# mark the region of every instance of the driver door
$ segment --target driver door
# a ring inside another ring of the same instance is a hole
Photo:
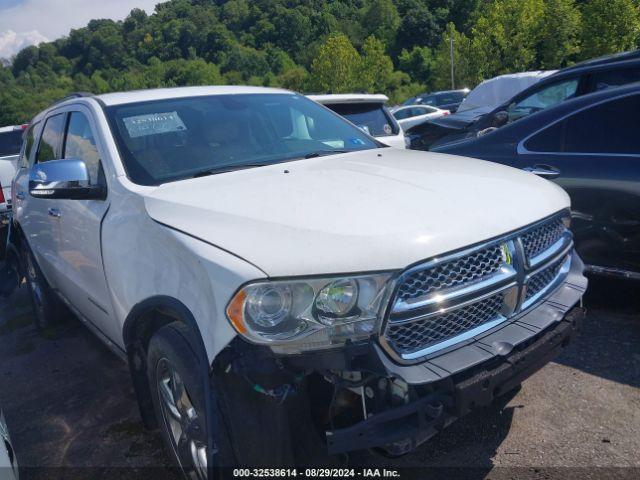
[[[105,335],[113,340],[119,338],[120,332],[114,318],[102,260],[101,229],[102,221],[109,207],[108,196],[106,200],[62,199],[50,200],[54,203],[60,226],[60,237],[58,249],[58,255],[60,259],[59,284],[60,291],[78,311]],[[73,106],[74,110],[68,112],[68,119],[62,151],[62,159],[80,159],[86,164],[91,184],[100,184],[107,186],[101,163],[100,146],[97,142],[96,128],[90,111],[80,106]]]

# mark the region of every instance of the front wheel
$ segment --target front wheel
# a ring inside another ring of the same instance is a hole
[[[148,375],[155,412],[160,426],[162,436],[173,463],[183,471],[186,478],[197,480],[207,479],[207,431],[205,407],[205,394],[197,355],[193,350],[182,325],[174,323],[163,327],[150,340],[147,356]]]

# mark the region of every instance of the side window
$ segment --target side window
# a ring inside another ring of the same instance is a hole
[[[524,145],[526,149],[532,152],[543,152],[551,153],[556,152],[561,152],[563,147],[564,135],[566,121],[562,121],[546,128],[529,139]]]
[[[37,124],[33,124],[28,127],[25,133],[24,142],[24,147],[22,156],[20,162],[20,168],[29,168],[31,162],[34,144],[35,144],[35,132]]]
[[[87,167],[91,184],[97,184],[100,165],[100,159],[96,144],[89,121],[83,113],[79,112],[71,112],[68,125],[63,158],[67,159],[71,158],[83,160]]]
[[[613,87],[625,85],[631,83],[640,81],[640,68],[636,67],[637,68],[632,68],[611,70],[595,73],[592,76],[592,83],[594,91],[602,90]]]
[[[640,110],[640,94],[609,101],[573,115],[566,120],[564,148],[564,152],[581,153],[640,154],[640,122],[637,117]]]
[[[394,117],[398,120],[401,120],[409,117],[412,109],[403,109],[394,113]]]
[[[40,140],[37,156],[37,162],[40,163],[61,158],[61,152],[64,124],[66,114],[58,114],[48,118],[45,123],[43,133]]]
[[[578,87],[579,79],[577,78],[556,83],[545,87],[526,98],[517,102],[512,103],[508,108],[508,121],[511,122],[558,104],[574,96]]]
[[[640,137],[637,133],[640,129],[640,122],[637,117],[637,113],[640,109],[640,94],[610,101],[587,109],[570,116],[566,119],[543,130],[529,139],[525,144],[525,148],[533,152],[539,152],[621,154],[640,154]]]

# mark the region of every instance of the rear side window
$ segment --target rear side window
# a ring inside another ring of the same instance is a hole
[[[595,73],[592,76],[592,81],[593,89],[597,91],[613,87],[625,85],[631,83],[640,81],[640,68],[632,68],[612,70]]]
[[[363,103],[359,104],[337,104],[327,105],[327,107],[344,117],[352,123],[367,133],[373,136],[383,136],[397,134],[399,130],[392,120],[390,115],[386,112],[382,104],[378,103]]]
[[[400,120],[408,118],[412,115],[412,109],[408,108],[397,111],[393,114],[396,119]]]
[[[21,149],[22,143],[22,137],[23,131],[20,129],[11,131],[0,133],[0,157],[10,156],[14,156],[19,154]]]
[[[640,95],[635,95],[614,100],[592,107],[572,115],[566,119],[543,130],[526,142],[525,147],[529,150],[535,152],[622,154],[640,154],[640,121],[637,114],[640,109]]]
[[[98,174],[100,166],[100,159],[96,144],[89,121],[83,113],[79,112],[71,112],[69,119],[67,134],[64,149],[64,159],[79,159],[84,161],[88,169],[91,184],[96,184],[98,180]]]
[[[610,101],[575,114],[566,120],[564,148],[564,152],[587,153],[603,153],[636,154],[640,153],[640,121],[638,117],[640,110],[640,94]]]
[[[61,158],[62,141],[63,137],[64,125],[66,114],[58,114],[48,118],[45,123],[43,132],[38,149],[37,162],[40,163]]]

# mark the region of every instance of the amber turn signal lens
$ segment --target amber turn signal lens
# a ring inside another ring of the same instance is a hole
[[[244,323],[243,314],[244,307],[244,303],[246,298],[246,294],[244,290],[240,290],[233,298],[229,304],[226,312],[229,319],[234,327],[239,333],[243,334],[247,334],[247,329]]]

